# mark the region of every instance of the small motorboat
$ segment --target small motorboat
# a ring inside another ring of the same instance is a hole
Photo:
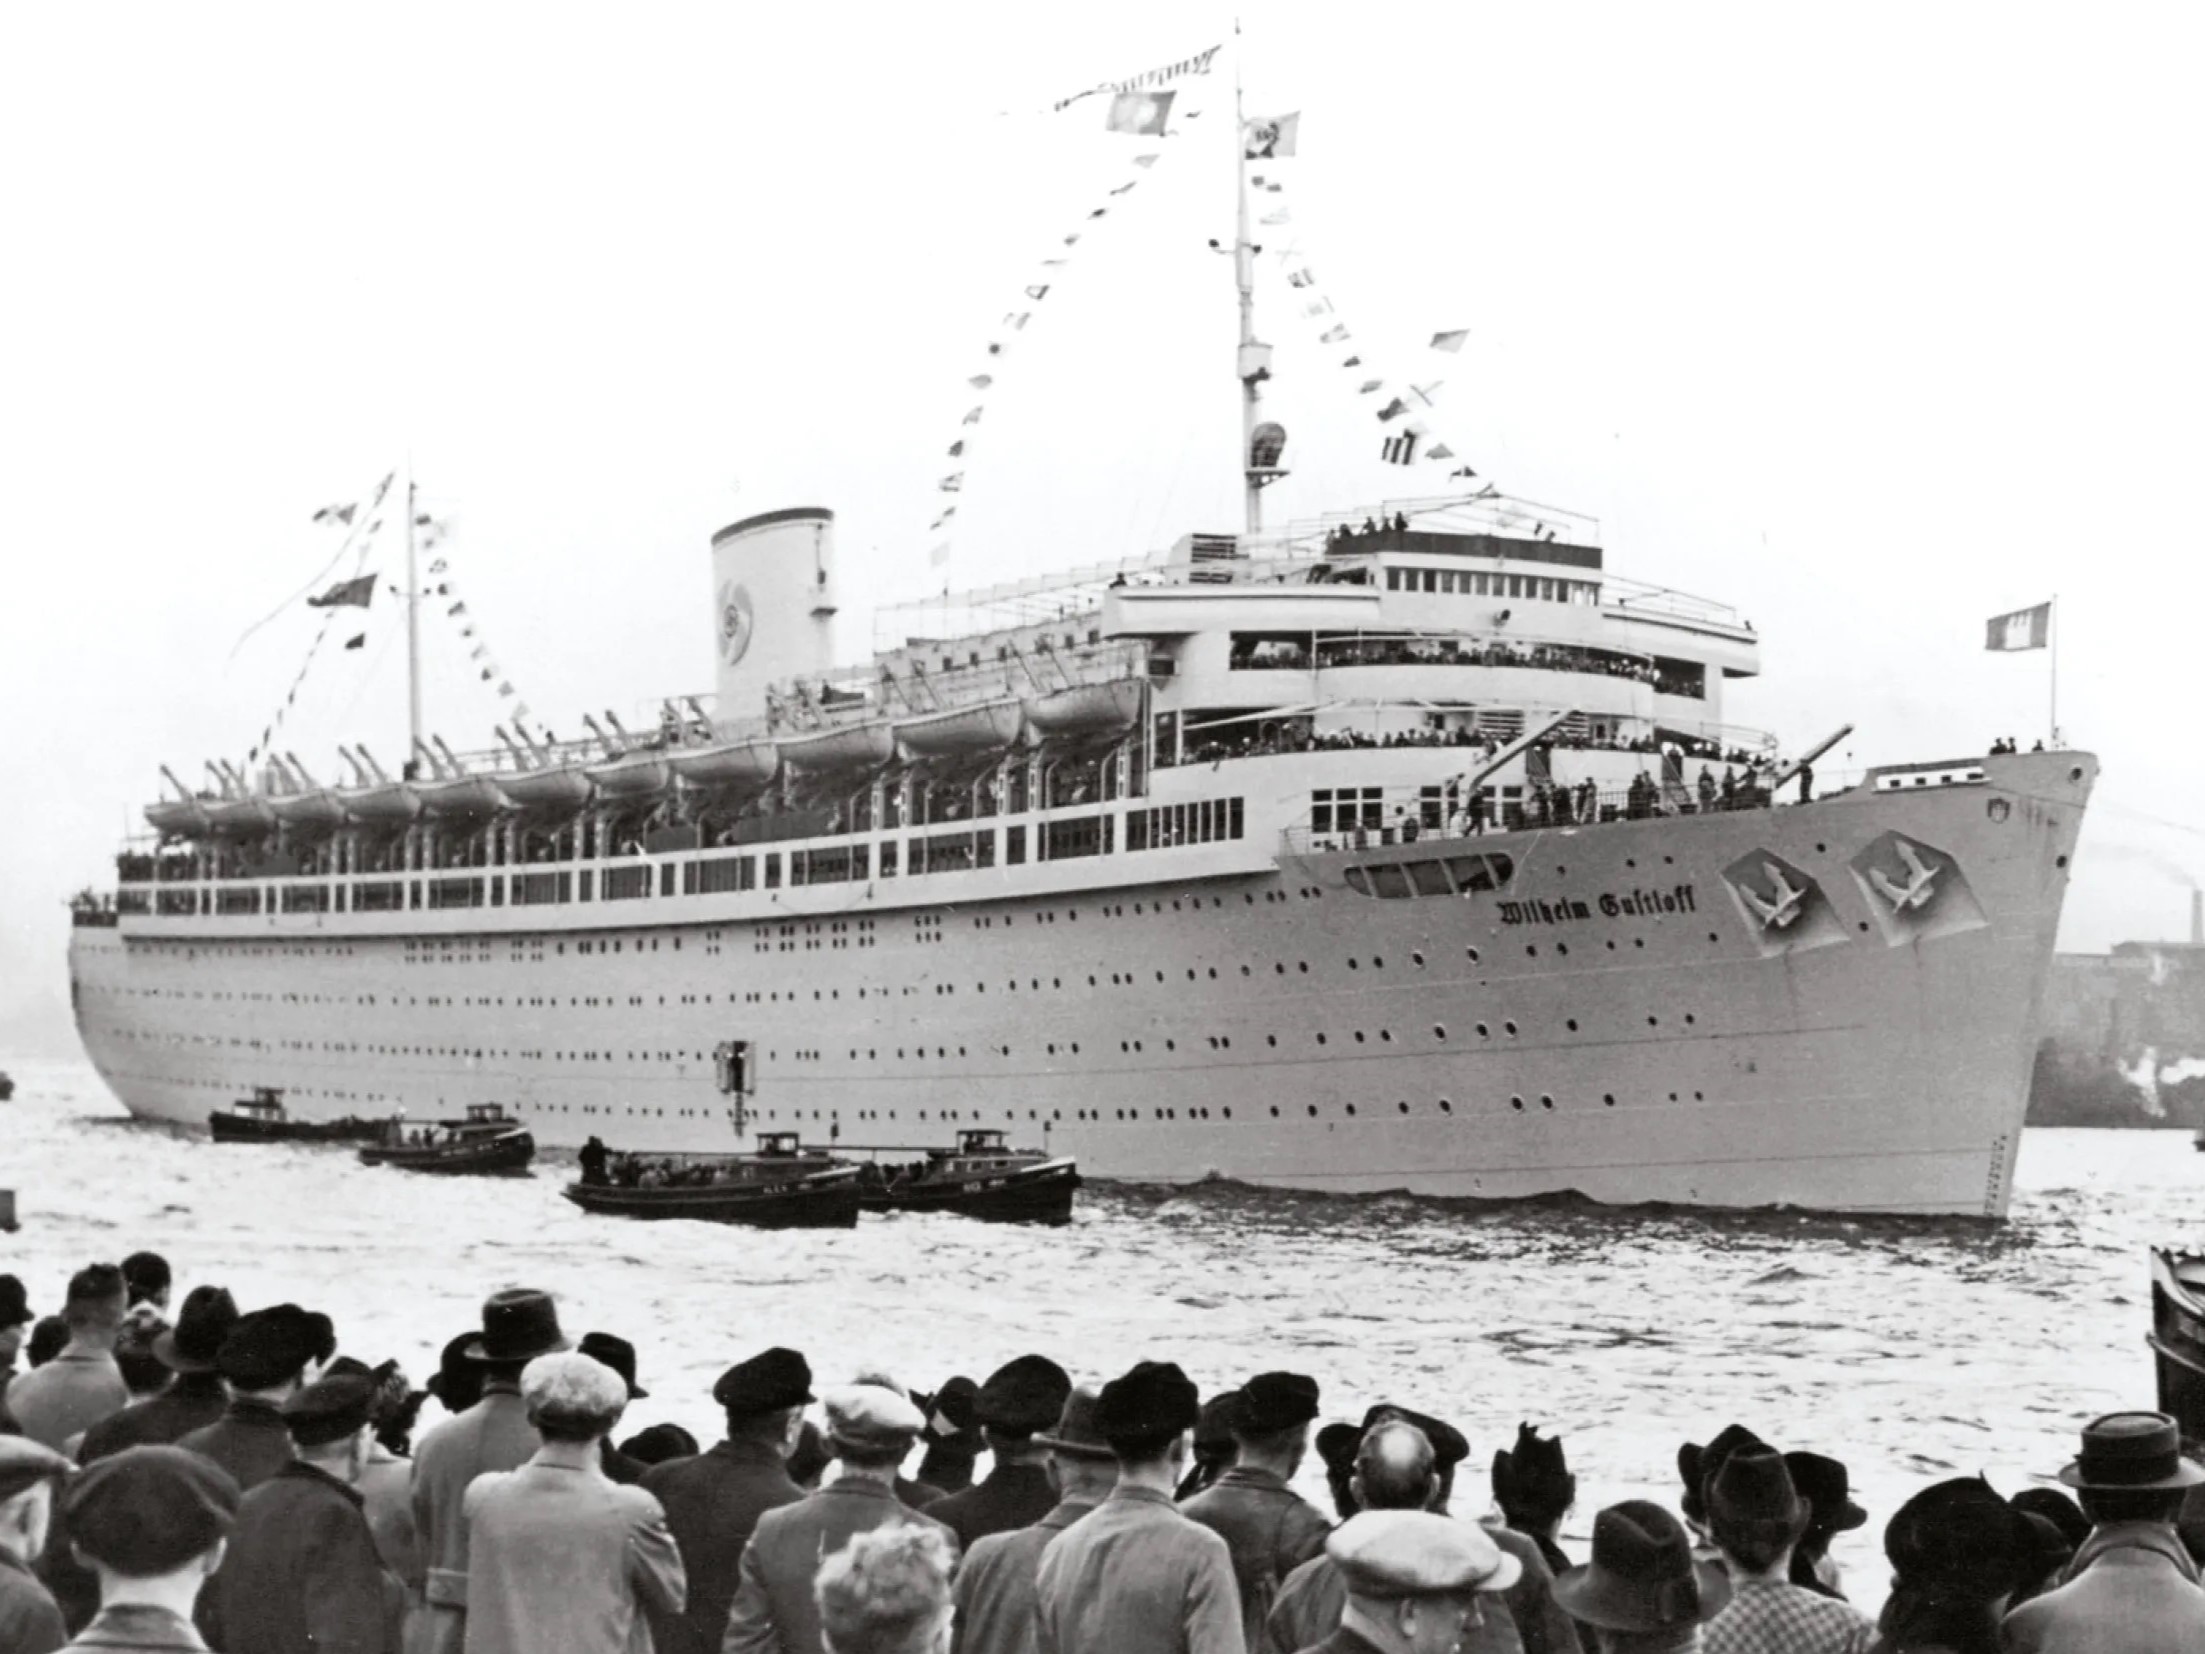
[[[587,1212],[650,1219],[684,1218],[768,1228],[853,1228],[860,1214],[859,1166],[803,1146],[798,1133],[760,1133],[756,1153],[723,1155],[585,1154],[582,1180],[565,1188],[564,1196]]]
[[[15,1083],[12,1077],[4,1071],[0,1071],[0,1102],[11,1101],[14,1094]]]
[[[208,1117],[212,1138],[219,1143],[252,1143],[295,1142],[318,1143],[371,1141],[384,1130],[384,1121],[351,1116],[325,1121],[302,1120],[289,1117],[281,1088],[255,1087],[251,1096],[234,1102],[229,1110],[212,1111]]]
[[[2159,1409],[2176,1419],[2186,1446],[2195,1454],[2205,1443],[2205,1254],[2154,1248],[2151,1255],[2151,1331],[2146,1339],[2154,1354]]]
[[[961,1130],[955,1148],[930,1150],[925,1161],[902,1167],[864,1166],[860,1181],[861,1199],[869,1211],[947,1212],[989,1221],[1063,1224],[1070,1221],[1073,1198],[1082,1181],[1073,1158],[1049,1156],[1039,1151],[1010,1149],[1000,1129]]]
[[[449,1175],[525,1175],[536,1151],[533,1137],[523,1124],[507,1113],[502,1103],[468,1104],[464,1118],[410,1127],[402,1117],[386,1121],[378,1141],[358,1151],[362,1164]]]

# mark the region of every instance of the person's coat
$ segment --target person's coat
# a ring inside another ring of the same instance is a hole
[[[955,1581],[954,1654],[1033,1654],[1038,1572],[1042,1554],[1056,1537],[1096,1507],[1093,1503],[1065,1501],[1031,1526],[981,1537],[964,1556]]]
[[[548,1461],[540,1454],[514,1471],[485,1473],[466,1490],[464,1500],[465,1654],[653,1654],[647,1615],[677,1616],[686,1605],[686,1581],[679,1552],[658,1500],[643,1489],[610,1481],[594,1458],[584,1466]]]
[[[415,1446],[412,1476],[412,1499],[417,1533],[425,1568],[423,1592],[427,1607],[414,1654],[459,1654],[467,1593],[462,1501],[469,1485],[481,1473],[511,1470],[527,1462],[542,1444],[529,1420],[516,1383],[492,1379],[476,1405],[430,1429]]]
[[[875,1481],[848,1476],[799,1501],[762,1514],[741,1559],[738,1584],[720,1654],[826,1654],[812,1586],[823,1563],[861,1533],[892,1526],[921,1526],[934,1529],[955,1544],[949,1529],[903,1504],[887,1486]]]
[[[275,1476],[248,1492],[240,1503],[221,1566],[199,1596],[198,1624],[209,1644],[229,1654],[397,1654],[403,1615],[403,1589],[383,1566],[357,1491],[314,1465],[294,1460]]]
[[[765,1513],[803,1500],[807,1495],[788,1475],[784,1458],[773,1444],[725,1440],[707,1452],[647,1469],[641,1485],[661,1502],[682,1557],[688,1581],[688,1602],[680,1620],[662,1624],[658,1654],[718,1654],[738,1585],[741,1556]]]
[[[2160,1651],[2205,1648],[2205,1589],[2200,1589],[2199,1572],[2171,1525],[2145,1523],[2102,1524],[2083,1542],[2069,1568],[2069,1582],[2012,1610],[2001,1624],[2004,1646],[2015,1654],[2155,1654]]]
[[[278,1406],[255,1397],[234,1396],[214,1423],[186,1433],[175,1444],[205,1456],[230,1474],[242,1491],[248,1492],[276,1475],[295,1458],[289,1431]]]
[[[982,1537],[1024,1528],[1042,1520],[1057,1506],[1057,1496],[1047,1468],[1039,1464],[997,1464],[984,1480],[962,1491],[951,1493],[924,1506],[927,1514],[947,1526],[957,1535],[960,1546],[967,1549]]]

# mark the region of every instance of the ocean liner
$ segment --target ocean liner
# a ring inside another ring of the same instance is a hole
[[[1088,1177],[1496,1198],[1574,1191],[1601,1201],[2002,1216],[2007,1208],[2045,977],[2095,761],[2066,750],[1885,765],[1816,790],[1812,764],[1839,736],[1794,753],[1725,721],[1725,684],[1759,673],[1759,637],[1731,608],[1611,574],[1591,526],[1481,486],[1265,529],[1261,494],[1282,472],[1284,433],[1258,406],[1272,361],[1253,331],[1247,157],[1279,152],[1276,125],[1244,144],[1237,245],[1245,523],[1118,563],[961,594],[857,668],[834,665],[835,518],[808,506],[747,516],[710,541],[716,695],[668,699],[650,732],[563,743],[501,727],[497,749],[459,755],[421,732],[397,775],[348,750],[353,784],[325,787],[280,755],[147,807],[153,837],[123,850],[113,893],[79,901],[70,955],[74,1012],[89,1057],[133,1114],[190,1123],[253,1087],[279,1087],[300,1116],[441,1115],[504,1101],[544,1144],[715,1151],[757,1132],[921,1145],[963,1128],[1000,1128],[1076,1159]],[[409,617],[420,605],[410,481],[403,489]]]

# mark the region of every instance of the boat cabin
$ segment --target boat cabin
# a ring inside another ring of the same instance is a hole
[[[1013,1153],[1008,1147],[1004,1130],[992,1129],[965,1129],[959,1132],[955,1151],[948,1151],[956,1156],[1002,1157]]]
[[[757,1152],[760,1157],[791,1158],[803,1157],[806,1153],[802,1145],[800,1132],[771,1132],[759,1134]]]
[[[232,1105],[234,1113],[251,1118],[272,1121],[282,1121],[286,1116],[282,1089],[270,1087],[255,1087],[250,1098],[236,1100]]]
[[[513,1117],[507,1113],[502,1103],[489,1102],[466,1105],[464,1124],[471,1127],[488,1126],[502,1126],[516,1123]]]

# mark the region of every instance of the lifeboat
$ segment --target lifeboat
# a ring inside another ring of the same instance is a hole
[[[271,831],[277,821],[270,799],[258,796],[206,800],[205,808],[210,828],[217,834],[229,836],[247,836]]]
[[[313,788],[295,793],[276,796],[269,801],[277,819],[291,827],[329,830],[342,826],[347,814],[344,803],[327,788]]]
[[[622,754],[604,762],[585,766],[583,773],[608,798],[619,799],[639,798],[662,792],[671,784],[672,772],[666,756],[659,752],[639,749]]]
[[[1098,684],[1080,685],[1031,699],[1024,708],[1033,727],[1046,737],[1089,736],[1116,733],[1132,728],[1141,715],[1143,684],[1139,679],[1124,678]]]
[[[340,790],[338,796],[348,813],[359,821],[379,825],[406,825],[421,813],[421,800],[414,785],[404,782],[379,781],[364,786]]]
[[[415,787],[425,813],[438,818],[482,817],[496,814],[507,808],[507,801],[497,782],[488,776],[464,775],[455,778],[416,782]]]
[[[668,756],[674,770],[684,783],[699,790],[757,792],[771,784],[779,770],[780,756],[776,742],[763,738],[676,750]]]
[[[164,836],[192,838],[204,836],[211,828],[205,802],[197,797],[178,800],[164,800],[145,807],[144,814],[148,822]]]
[[[514,806],[528,810],[571,811],[587,806],[594,794],[596,786],[578,766],[560,766],[519,772],[500,776],[499,783],[505,796]]]
[[[1003,751],[1017,744],[1024,732],[1026,720],[1025,704],[1015,696],[898,720],[893,732],[911,754],[924,758],[971,756]]]
[[[894,726],[887,720],[874,720],[781,739],[778,744],[780,760],[794,768],[814,772],[858,771],[886,765],[893,756],[896,736]]]

